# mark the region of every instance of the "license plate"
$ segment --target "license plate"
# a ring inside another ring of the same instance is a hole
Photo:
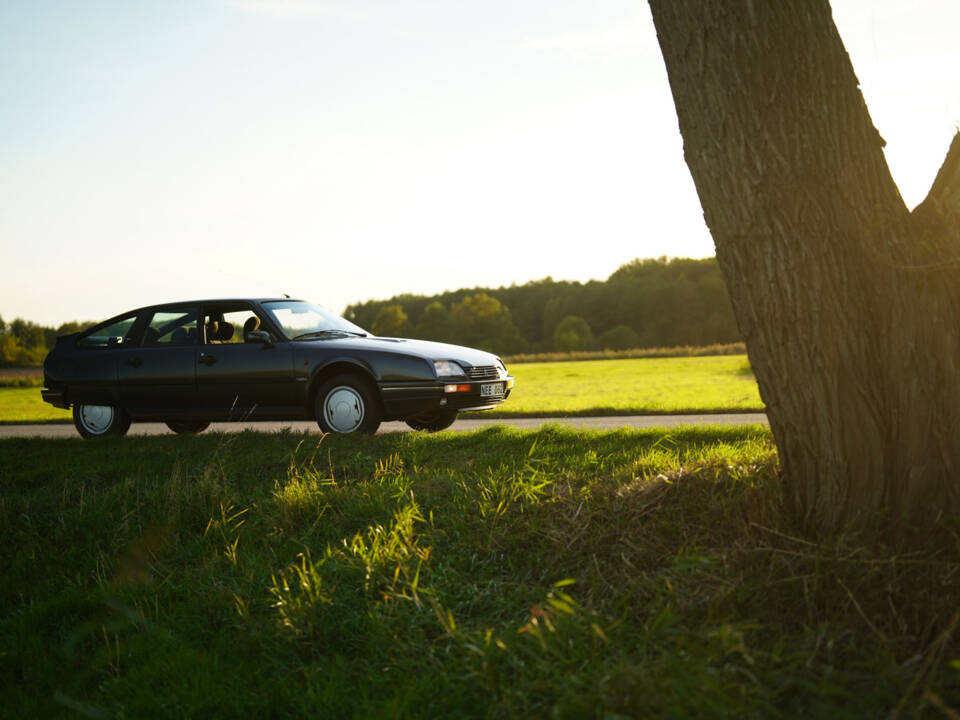
[[[480,396],[485,397],[498,396],[504,394],[504,383],[490,383],[480,385]]]

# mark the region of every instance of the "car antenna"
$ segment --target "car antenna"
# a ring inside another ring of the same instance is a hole
[[[292,296],[288,295],[290,294],[284,293],[283,294],[284,297],[289,299]]]

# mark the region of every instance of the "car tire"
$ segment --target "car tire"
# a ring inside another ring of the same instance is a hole
[[[458,415],[458,410],[440,410],[435,412],[427,413],[418,416],[405,419],[406,424],[413,429],[419,431],[436,432],[444,430],[448,428],[454,423]]]
[[[209,427],[210,422],[204,421],[169,421],[165,423],[170,430],[178,434],[199,434]]]
[[[325,433],[348,434],[352,433],[373,434],[379,427],[382,416],[380,404],[370,383],[358,375],[346,374],[333,377],[324,382],[317,391],[314,404],[315,418],[319,426]]]
[[[85,404],[81,403],[73,405],[73,419],[76,429],[83,438],[88,439],[110,436],[122,436],[128,432],[131,422],[129,415],[119,406]]]

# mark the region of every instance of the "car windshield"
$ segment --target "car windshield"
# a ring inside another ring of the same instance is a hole
[[[283,330],[284,334],[291,339],[303,339],[346,334],[362,336],[369,335],[366,331],[341,317],[319,306],[310,303],[298,301],[278,301],[263,303],[263,307]]]

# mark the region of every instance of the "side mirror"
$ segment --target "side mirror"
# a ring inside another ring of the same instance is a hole
[[[260,330],[254,330],[245,334],[245,342],[250,343],[256,343],[263,344],[267,347],[273,347],[273,343],[272,343],[268,332]]]

